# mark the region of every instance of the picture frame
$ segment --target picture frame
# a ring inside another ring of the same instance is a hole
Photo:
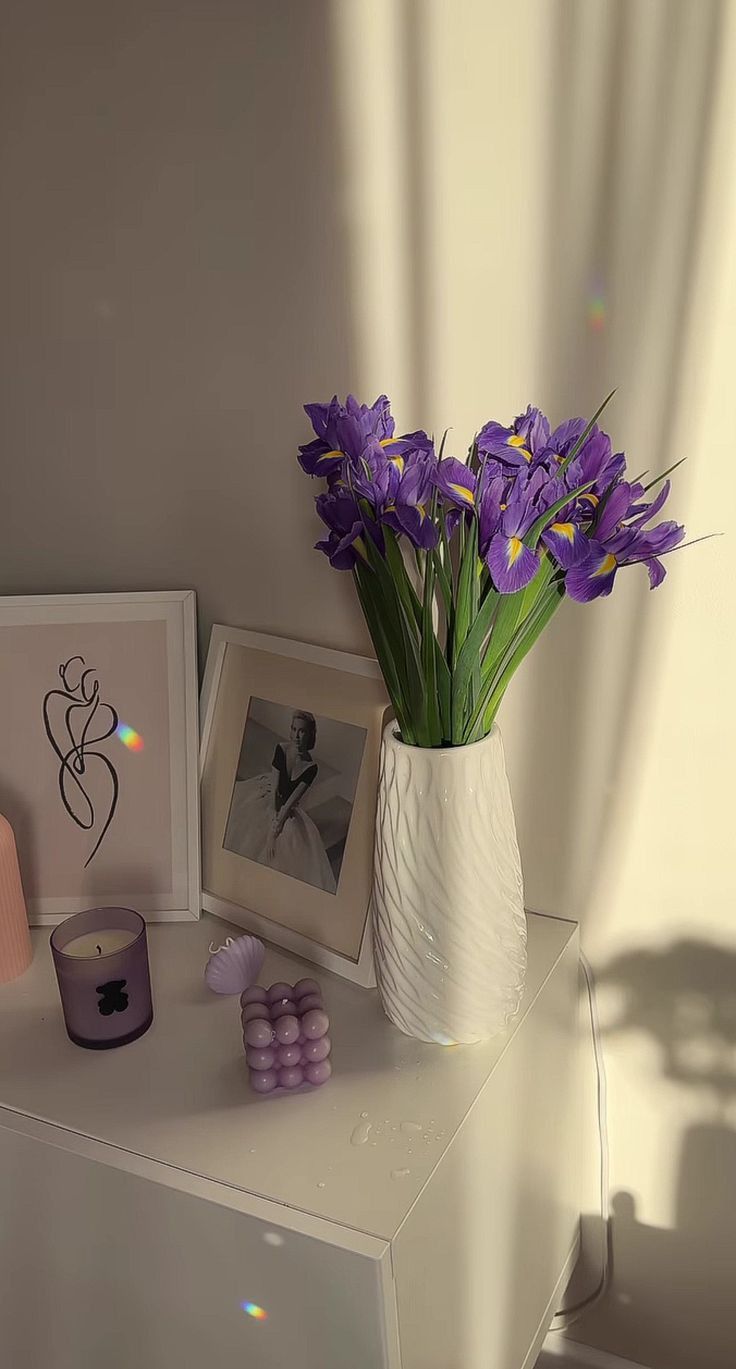
[[[369,915],[378,771],[383,728],[390,704],[378,663],[373,659],[217,624],[212,629],[201,696],[200,722],[203,900],[204,909],[365,987],[375,985]]]
[[[201,916],[199,825],[198,700],[196,653],[196,597],[192,590],[177,591],[4,597],[0,603],[0,808],[14,829],[30,924],[54,925],[72,914],[96,906],[132,906],[149,921],[187,921]]]

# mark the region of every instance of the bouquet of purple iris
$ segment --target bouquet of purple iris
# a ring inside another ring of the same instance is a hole
[[[552,430],[546,416],[531,406],[508,426],[490,420],[481,428],[464,462],[446,455],[423,430],[397,437],[388,399],[381,395],[370,408],[349,395],[344,406],[336,399],[304,406],[317,437],[300,448],[299,462],[308,475],[326,478],[328,489],[316,498],[317,510],[329,533],[318,545],[336,569],[351,570],[404,742],[421,747],[462,746],[487,736],[510,679],[566,595],[581,603],[611,593],[618,568],[643,561],[653,589],[665,578],[661,557],[681,543],[685,528],[672,521],[653,522],[670,494],[669,471],[645,485],[627,477],[625,454],[613,452],[610,437],[596,425],[607,399],[590,422],[571,418]],[[657,497],[647,498],[649,490],[661,484]]]

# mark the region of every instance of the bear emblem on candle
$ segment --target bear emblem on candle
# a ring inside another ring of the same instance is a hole
[[[108,1016],[115,1012],[124,1012],[129,1006],[129,995],[123,992],[127,982],[126,978],[120,980],[112,980],[105,984],[96,987],[96,992],[101,995],[98,1010],[101,1015]]]

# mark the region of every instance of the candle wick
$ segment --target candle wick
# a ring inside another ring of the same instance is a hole
[[[97,954],[102,955],[102,948],[98,945],[96,945]]]

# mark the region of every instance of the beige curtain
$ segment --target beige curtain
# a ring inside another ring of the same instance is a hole
[[[460,452],[485,418],[510,416],[534,399],[555,418],[592,411],[612,386],[619,387],[605,424],[629,455],[632,472],[660,472],[683,456],[670,508],[693,536],[733,526],[736,479],[730,416],[736,304],[733,270],[736,170],[736,7],[713,0],[410,0],[404,4],[337,2],[332,9],[343,58],[359,35],[373,55],[359,76],[342,62],[348,197],[363,304],[361,355],[366,391],[392,388],[403,420],[452,431]],[[588,607],[565,606],[514,682],[501,716],[515,798],[529,907],[581,921],[583,942],[600,976],[609,1073],[615,1277],[609,1297],[573,1334],[656,1369],[712,1369],[736,1363],[736,1339],[727,1310],[724,1283],[736,1243],[736,1218],[727,1218],[734,1151],[728,1087],[735,1036],[723,1023],[732,975],[736,884],[731,856],[732,768],[736,759],[734,594],[729,537],[671,556],[666,585],[651,595],[643,570],[620,575],[613,598]],[[590,1090],[586,1244],[577,1293],[598,1278],[597,1147]],[[700,1276],[708,1223],[694,1220],[700,1193],[715,1245],[709,1280]],[[709,1051],[730,1061],[714,1082]],[[686,1300],[675,1285],[689,1279]]]

